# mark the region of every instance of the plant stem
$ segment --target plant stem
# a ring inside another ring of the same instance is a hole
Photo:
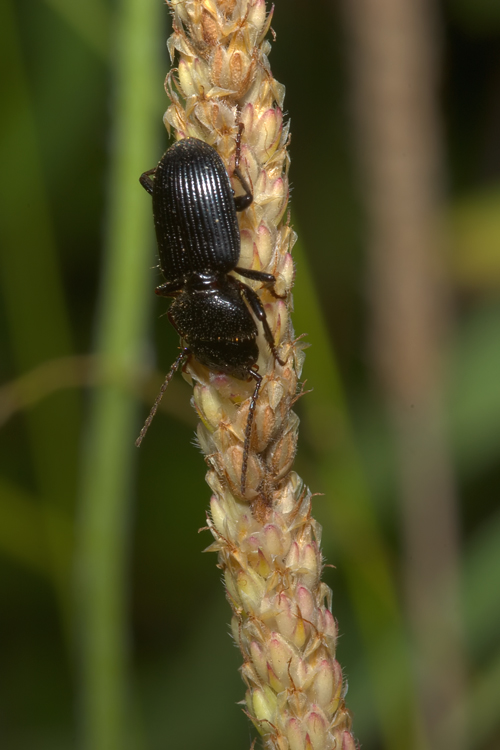
[[[151,209],[137,179],[155,160],[154,92],[160,77],[155,41],[161,28],[161,4],[154,0],[122,0],[116,15],[115,53],[113,60],[115,93],[113,115],[113,144],[110,174],[107,231],[97,328],[96,350],[106,385],[101,385],[93,392],[82,458],[82,484],[77,546],[77,625],[80,632],[79,651],[82,682],[81,708],[82,746],[87,750],[124,750],[129,740],[128,712],[129,690],[128,659],[128,591],[127,587],[131,490],[136,451],[134,438],[137,427],[137,402],[130,389],[141,371],[149,305],[145,305],[152,256],[150,239]]]

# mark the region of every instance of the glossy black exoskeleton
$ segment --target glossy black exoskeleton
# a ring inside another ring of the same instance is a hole
[[[189,138],[179,141],[167,150],[155,169],[145,172],[140,179],[141,184],[152,196],[154,218],[161,270],[166,281],[155,290],[157,294],[174,298],[167,315],[186,345],[171,368],[136,443],[140,444],[153,418],[163,394],[176,369],[191,355],[212,371],[225,373],[241,380],[255,379],[256,383],[248,412],[241,477],[241,491],[244,495],[252,423],[262,377],[257,373],[256,366],[259,353],[257,343],[258,329],[252,314],[262,323],[266,340],[276,360],[281,364],[261,300],[253,289],[230,274],[232,270],[244,277],[271,285],[276,281],[274,275],[239,267],[240,237],[236,212],[246,209],[252,203],[252,194],[238,167],[239,142],[237,146],[235,173],[245,191],[244,195],[235,197],[227,172],[220,156],[212,146],[198,139]]]

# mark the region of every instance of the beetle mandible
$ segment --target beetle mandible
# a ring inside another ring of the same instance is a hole
[[[239,267],[240,237],[236,212],[245,210],[253,200],[251,191],[239,168],[239,139],[237,143],[235,173],[245,191],[244,195],[235,197],[224,163],[215,149],[205,142],[194,138],[185,138],[172,145],[161,158],[156,168],[143,173],[140,178],[141,184],[152,197],[153,212],[159,256],[159,266],[166,281],[155,290],[157,295],[175,298],[168,311],[168,318],[186,344],[169,371],[136,443],[140,445],[170,381],[178,367],[192,355],[210,370],[227,374],[241,380],[254,379],[256,383],[248,411],[241,474],[241,494],[244,495],[252,424],[262,378],[256,367],[259,352],[257,342],[258,329],[253,316],[262,323],[265,338],[276,361],[282,365],[286,364],[279,357],[262,302],[253,289],[230,274],[233,270],[241,276],[272,286],[276,278],[271,274]]]

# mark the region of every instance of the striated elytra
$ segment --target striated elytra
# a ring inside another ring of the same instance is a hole
[[[262,302],[253,289],[230,274],[232,270],[247,278],[272,286],[276,280],[273,275],[237,266],[240,254],[240,236],[236,212],[246,209],[252,203],[252,194],[239,169],[239,139],[237,140],[235,173],[245,191],[244,195],[235,197],[228,174],[220,156],[212,146],[198,139],[188,138],[177,142],[166,151],[155,169],[143,173],[140,179],[142,185],[152,196],[153,212],[161,271],[166,281],[155,290],[158,295],[174,297],[167,315],[185,344],[170,370],[136,443],[140,445],[157,409],[162,396],[176,369],[192,355],[209,369],[243,380],[255,379],[256,383],[248,412],[241,475],[241,493],[245,494],[245,483],[252,422],[262,378],[256,370],[258,355],[256,317],[262,324],[266,340],[277,362],[284,364],[278,355]]]

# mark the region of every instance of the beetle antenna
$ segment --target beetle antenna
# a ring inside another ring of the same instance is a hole
[[[164,393],[170,381],[181,363],[187,359],[190,353],[189,348],[184,348],[176,359],[168,372],[149,414],[142,428],[138,437],[135,442],[136,447],[140,447],[143,439],[146,434],[159,406]]]
[[[243,497],[245,493],[247,467],[250,444],[251,433],[257,399],[263,377],[253,370],[249,370],[249,374],[256,380],[256,385],[251,400],[248,413],[245,434],[245,439],[243,453],[243,457],[241,473],[241,493]]]

